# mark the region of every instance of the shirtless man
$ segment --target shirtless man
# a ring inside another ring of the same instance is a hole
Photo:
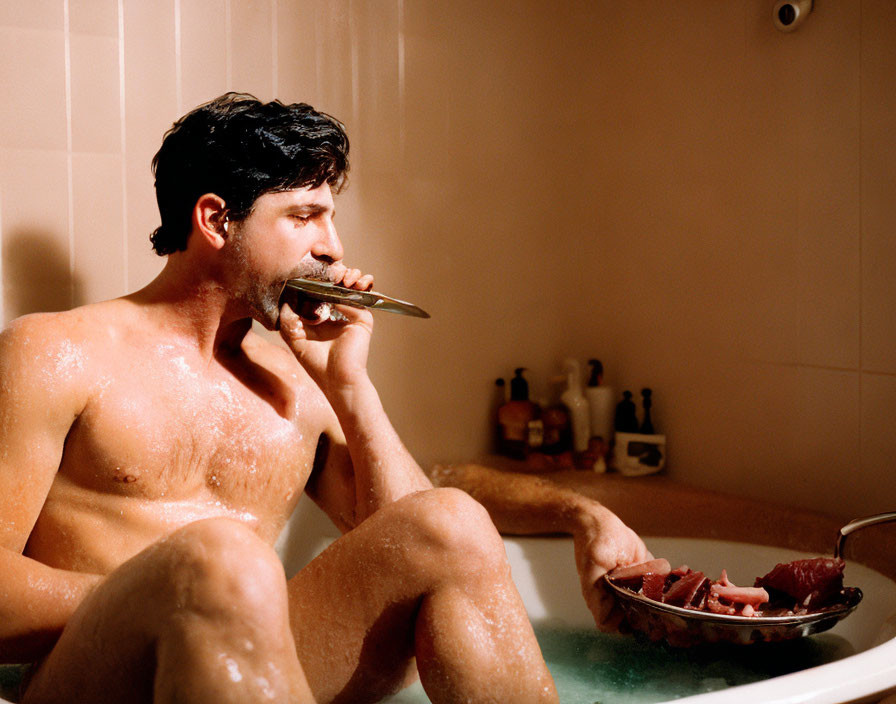
[[[300,306],[301,318],[278,300],[285,279],[309,274],[365,290],[373,280],[342,264],[342,247],[333,225],[333,193],[344,183],[348,144],[340,124],[306,106],[263,105],[250,97],[229,94],[195,111],[174,125],[154,163],[162,225],[151,238],[158,253],[169,256],[163,271],[149,286],[128,296],[63,313],[30,316],[13,322],[0,336],[0,662],[34,662],[23,702],[125,702],[376,701],[418,674],[432,701],[556,702],[554,687],[509,574],[502,543],[481,505],[454,488],[434,489],[392,430],[365,369],[373,318],[367,311],[339,308],[348,321],[330,322],[318,306]],[[452,480],[485,501],[509,529],[574,531],[583,590],[599,625],[613,627],[611,605],[594,586],[598,575],[618,564],[643,560],[647,551],[637,537],[607,510],[527,481],[506,483],[497,473],[466,471]],[[346,534],[288,582],[272,547],[303,488]],[[271,344],[250,332],[251,319],[280,332],[287,347]]]
[[[434,489],[394,433],[365,370],[373,317],[366,311],[340,307],[347,321],[329,321],[320,307],[301,307],[302,319],[278,299],[286,278],[312,275],[364,290],[372,279],[346,267],[334,223],[333,193],[343,183],[348,145],[341,125],[304,105],[269,104],[231,93],[191,112],[169,132],[154,163],[162,226],[152,235],[156,251],[169,257],[159,277],[134,294],[61,313],[32,315],[15,321],[0,335],[0,662],[34,662],[22,700],[26,704],[50,702],[373,702],[403,686],[417,672],[433,702],[553,702],[555,689],[512,581],[500,539],[482,506],[457,489]],[[272,546],[304,489],[345,533],[288,582]],[[252,318],[282,334],[286,347],[265,341],[250,331]]]

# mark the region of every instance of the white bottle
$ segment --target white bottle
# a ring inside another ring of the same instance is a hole
[[[591,437],[600,437],[607,452],[613,440],[614,428],[615,400],[613,388],[603,384],[603,366],[599,360],[592,359],[588,361],[591,368],[588,384],[585,390],[585,394],[589,405]]]
[[[588,402],[583,393],[582,389],[579,362],[574,359],[568,359],[563,363],[567,381],[567,387],[561,396],[561,400],[569,411],[573,442],[573,449],[577,452],[585,452],[588,448],[591,433]]]

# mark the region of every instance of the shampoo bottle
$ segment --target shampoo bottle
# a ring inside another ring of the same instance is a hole
[[[501,434],[500,441],[501,453],[515,459],[525,459],[528,453],[528,444],[529,424],[536,416],[536,406],[529,398],[528,382],[523,376],[524,368],[517,368],[510,384],[511,389],[510,400],[503,404],[498,410],[498,419]]]
[[[558,394],[553,391],[554,385],[563,382],[563,377],[555,377],[551,379],[552,395],[553,403],[543,404],[543,409],[541,413],[541,418],[543,422],[543,438],[542,453],[553,456],[558,456],[570,451],[572,446],[569,411]]]
[[[591,433],[591,437],[599,439],[602,443],[606,454],[609,450],[613,437],[615,401],[613,388],[603,384],[603,365],[598,359],[592,359],[588,361],[591,368],[588,382],[585,393],[589,405]]]
[[[561,396],[561,400],[569,411],[573,443],[573,450],[578,453],[583,453],[588,449],[590,434],[589,404],[582,390],[579,361],[572,359],[567,359],[564,363],[564,371],[566,375],[566,389]]]

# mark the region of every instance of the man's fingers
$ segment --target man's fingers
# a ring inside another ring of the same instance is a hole
[[[356,268],[347,268],[342,276],[341,285],[350,288],[354,288],[358,290],[369,290],[373,284],[373,275],[369,274],[362,274],[361,270]]]
[[[304,340],[306,336],[304,326],[301,319],[287,303],[283,303],[280,308],[279,331],[282,338],[291,347],[293,342]]]

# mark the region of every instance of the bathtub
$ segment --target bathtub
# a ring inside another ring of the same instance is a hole
[[[626,661],[636,673],[646,659],[652,665],[666,657],[660,680],[618,687],[616,692],[607,691],[598,684],[580,699],[568,695],[546,649],[546,657],[555,675],[563,704],[581,701],[591,704],[599,699],[604,704],[643,704],[672,700],[700,704],[742,704],[747,701],[774,704],[820,704],[877,702],[896,691],[896,582],[863,565],[847,561],[845,584],[862,588],[865,597],[854,613],[829,631],[804,640],[795,651],[799,657],[821,653],[825,662],[803,670],[732,687],[727,670],[740,656],[736,650],[711,655],[711,676],[693,676],[668,688],[669,672],[676,672],[676,662],[683,662],[679,670],[693,669],[691,656],[627,636],[597,634],[581,595],[574,563],[572,539],[560,537],[506,537],[504,541],[513,576],[539,637],[567,633],[587,640],[581,658],[594,661],[596,643],[599,657],[608,656]],[[666,557],[674,564],[686,564],[715,576],[725,567],[734,583],[751,583],[753,578],[768,571],[774,564],[819,554],[724,540],[710,540],[685,537],[643,537],[652,554]],[[336,536],[331,522],[306,499],[279,539],[277,548],[288,574],[294,573],[326,547]],[[387,700],[393,704],[426,704],[429,700],[418,683]],[[711,689],[700,694],[685,690]],[[705,652],[699,665],[706,666]],[[321,536],[309,541],[308,535]]]
[[[854,613],[830,630],[795,643],[752,646],[737,646],[693,653],[640,641],[631,636],[594,634],[593,621],[580,594],[571,538],[505,538],[505,544],[515,581],[541,641],[543,633],[588,634],[582,659],[615,658],[626,661],[634,671],[654,671],[654,682],[648,674],[640,685],[628,685],[624,679],[609,687],[596,684],[589,696],[580,679],[572,688],[551,661],[551,652],[544,651],[557,683],[562,702],[629,704],[666,701],[729,704],[755,702],[786,704],[828,704],[848,702],[877,702],[896,689],[896,582],[860,564],[847,561],[845,584],[862,588],[865,597]],[[778,563],[817,555],[793,550],[728,541],[687,538],[644,537],[652,554],[665,556],[674,564],[685,564],[713,575],[725,568],[733,582],[746,584]],[[739,660],[776,660],[790,655],[805,659],[809,669],[762,679],[762,673],[748,672],[759,681],[731,686],[745,676]],[[388,700],[394,704],[421,704],[429,701],[419,683]],[[694,673],[695,664],[708,670],[709,677]],[[677,670],[693,670],[683,678],[676,675]],[[750,648],[767,648],[768,657]]]

